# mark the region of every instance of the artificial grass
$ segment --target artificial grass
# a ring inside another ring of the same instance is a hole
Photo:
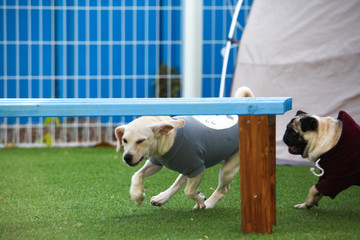
[[[172,184],[178,174],[166,169],[145,180],[147,198],[139,208],[133,204],[128,193],[131,176],[139,167],[131,168],[122,163],[120,154],[115,153],[115,149],[103,148],[64,149],[48,148],[46,149],[0,149],[0,239],[244,239],[360,239],[360,187],[353,187],[343,192],[333,200],[323,197],[319,207],[308,210],[293,210],[292,205],[303,202],[311,185],[316,182],[316,178],[309,171],[309,167],[295,166],[277,166],[277,225],[273,227],[273,234],[242,234],[241,229],[239,175],[234,178],[229,194],[212,209],[192,211],[194,202],[186,197],[181,190],[167,204],[160,208],[151,206],[150,197],[164,190]],[[219,165],[207,170],[200,190],[208,197],[217,185]]]

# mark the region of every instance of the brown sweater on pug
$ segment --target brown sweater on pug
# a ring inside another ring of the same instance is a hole
[[[338,143],[331,149],[327,152],[321,155],[319,164],[324,170],[324,175],[320,177],[316,187],[320,193],[333,199],[342,191],[353,185],[360,185],[360,127],[345,111],[339,111],[338,119],[342,121],[342,132]]]

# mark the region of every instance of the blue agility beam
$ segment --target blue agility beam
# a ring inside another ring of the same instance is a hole
[[[149,115],[153,116],[164,115],[280,115],[291,109],[292,103],[292,98],[161,98],[136,98],[132,99],[126,98],[121,99],[117,98],[79,98],[57,99],[27,99],[20,98],[16,99],[0,99],[0,117],[32,117],[89,116],[144,116]]]
[[[269,98],[205,98],[145,99],[0,99],[0,117],[48,117],[71,116],[144,116],[167,115],[239,115],[240,186],[241,190],[241,225],[243,233],[272,233],[272,226],[276,224],[276,146],[275,137],[276,115],[283,115],[292,108],[292,98]]]

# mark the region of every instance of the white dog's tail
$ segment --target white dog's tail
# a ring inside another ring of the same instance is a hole
[[[254,97],[254,95],[250,88],[246,87],[247,86],[243,86],[239,88],[238,88],[235,94],[235,97]]]

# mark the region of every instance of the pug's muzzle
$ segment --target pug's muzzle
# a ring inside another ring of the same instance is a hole
[[[296,155],[297,154],[302,155],[304,151],[307,144],[307,142],[301,137],[299,133],[294,130],[292,126],[292,122],[290,122],[287,126],[287,128],[283,137],[284,144],[285,143],[288,147],[288,148],[289,153]]]

